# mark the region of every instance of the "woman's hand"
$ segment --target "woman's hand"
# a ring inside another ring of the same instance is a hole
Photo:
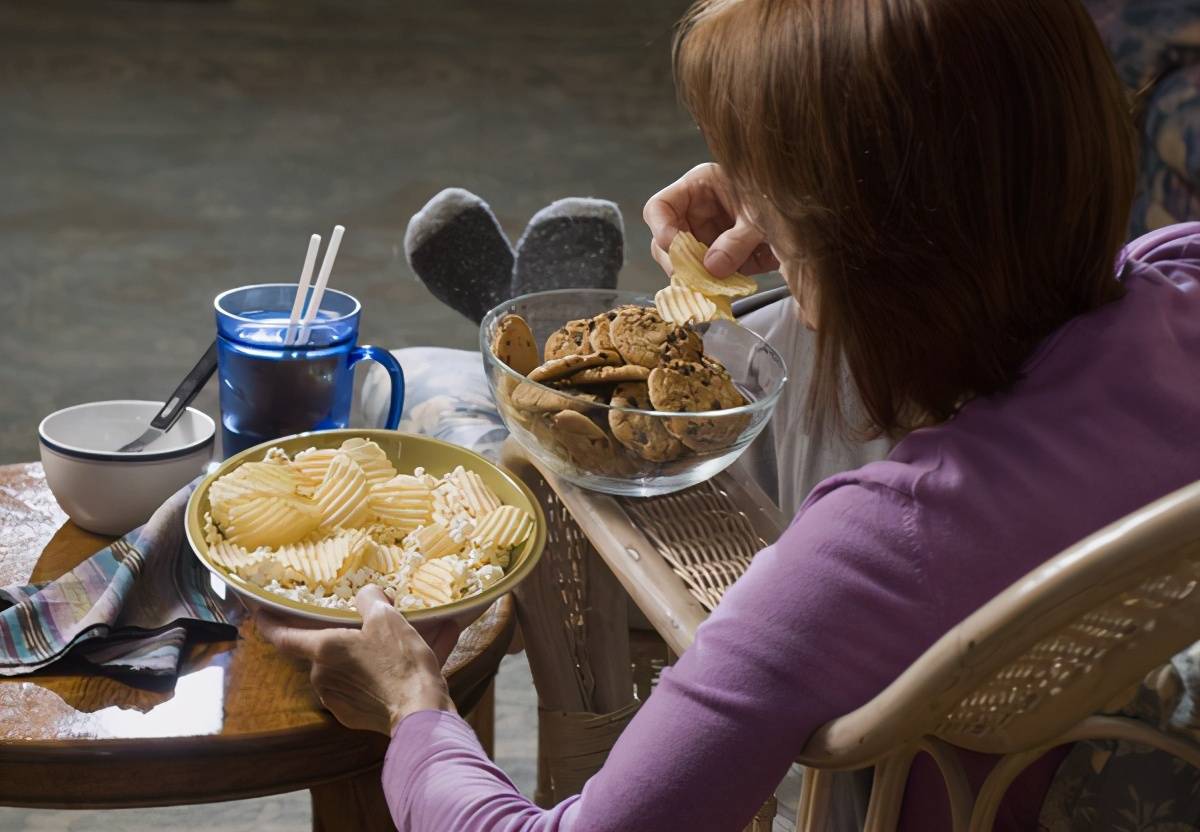
[[[361,629],[337,628],[311,629],[286,625],[270,614],[261,613],[255,618],[260,634],[285,654],[312,661],[311,681],[320,701],[340,722],[350,728],[377,731],[390,736],[403,717],[420,710],[455,710],[440,668],[457,640],[459,626],[447,621],[432,632],[429,645],[393,606],[379,588],[371,584],[358,592],[355,603],[364,623]]]
[[[720,166],[706,162],[695,167],[678,180],[653,196],[645,205],[643,216],[653,235],[651,254],[669,275],[673,270],[668,253],[671,242],[679,231],[690,231],[696,238],[710,246],[704,261],[705,268],[715,276],[723,277],[738,271],[749,275],[779,269],[779,264],[761,231],[741,215],[736,216],[730,211],[729,184]]]

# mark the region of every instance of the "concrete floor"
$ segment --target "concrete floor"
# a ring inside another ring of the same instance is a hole
[[[697,133],[675,102],[669,72],[669,34],[685,0],[578,2],[547,0],[353,0],[172,2],[168,0],[0,0],[0,356],[0,464],[36,458],[36,426],[43,414],[96,398],[163,398],[213,338],[211,298],[225,288],[252,282],[295,279],[309,234],[347,225],[334,284],[364,301],[363,341],[394,347],[416,344],[473,347],[475,327],[432,300],[402,259],[402,236],[408,218],[443,186],[462,185],[488,199],[513,240],[536,209],[561,196],[594,195],[616,200],[626,215],[628,236],[624,287],[646,289],[661,282],[639,214],[646,197],[706,156]],[[309,827],[307,797],[298,794],[212,806],[102,813],[0,809],[0,830],[301,830]],[[533,691],[522,659],[505,662],[498,692],[498,758],[523,789],[533,789]],[[212,383],[197,404],[216,417]]]

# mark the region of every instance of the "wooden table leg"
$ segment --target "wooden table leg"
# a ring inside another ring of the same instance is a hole
[[[381,781],[381,768],[376,768],[357,776],[312,787],[310,791],[312,804],[313,832],[395,832],[396,828],[393,823],[384,797]]]
[[[495,715],[494,699],[495,687],[495,678],[489,684],[472,711],[463,718],[472,727],[483,749],[489,758],[494,760]]]

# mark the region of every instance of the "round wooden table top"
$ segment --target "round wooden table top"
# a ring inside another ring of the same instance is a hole
[[[0,804],[68,808],[159,805],[225,800],[301,789],[375,770],[388,743],[385,736],[343,729],[315,700],[305,664],[284,658],[258,636],[248,615],[229,614],[239,627],[239,640],[191,646],[179,677],[161,688],[143,687],[100,675],[61,674],[53,669],[26,676],[0,677]],[[0,586],[52,580],[111,541],[82,530],[67,519],[48,490],[40,463],[0,466]],[[444,669],[460,713],[469,709],[485,690],[511,638],[514,621],[512,601],[506,595],[464,633]]]

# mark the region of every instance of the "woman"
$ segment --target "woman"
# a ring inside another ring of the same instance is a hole
[[[1119,253],[1133,195],[1134,145],[1122,93],[1103,47],[1079,0],[905,0],[708,0],[693,7],[680,30],[675,56],[679,88],[720,166],[701,166],[652,199],[646,210],[659,260],[676,231],[687,229],[714,243],[705,264],[716,273],[782,267],[803,320],[817,331],[808,413],[778,413],[775,431],[840,414],[854,431],[902,438],[886,460],[831,477],[812,490],[783,538],[760,553],[640,711],[582,794],[544,812],[528,803],[484,756],[467,725],[453,713],[434,655],[376,590],[360,595],[363,631],[302,631],[264,620],[264,631],[282,650],[314,660],[313,681],[324,703],[346,724],[392,734],[383,782],[397,826],[417,830],[739,830],[765,800],[815,728],[871,699],[944,632],[1036,565],[1097,528],[1200,476],[1194,428],[1200,414],[1200,225],[1167,228]],[[949,828],[937,775],[916,769],[905,802],[907,828]],[[1030,770],[1011,790],[1001,828],[1032,829],[1054,759]],[[981,777],[988,760],[975,757],[971,774]],[[850,392],[862,417],[842,405]]]

